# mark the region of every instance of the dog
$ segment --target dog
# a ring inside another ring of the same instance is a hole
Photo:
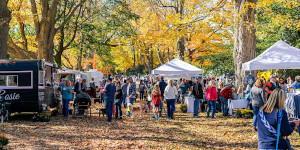
[[[127,112],[128,110],[129,114],[129,117],[130,115],[133,119],[134,117],[134,116],[139,114],[141,118],[143,115],[143,114],[147,113],[149,117],[149,114],[151,111],[153,107],[151,104],[151,101],[150,103],[146,101],[141,101],[139,104],[139,106],[133,106],[133,105],[129,103],[128,106]]]

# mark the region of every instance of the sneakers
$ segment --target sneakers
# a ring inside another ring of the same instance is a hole
[[[158,120],[158,118],[155,114],[154,116],[154,119],[157,120]]]

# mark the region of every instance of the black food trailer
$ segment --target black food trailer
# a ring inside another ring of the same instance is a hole
[[[40,112],[44,109],[56,107],[57,101],[55,91],[54,82],[57,75],[56,74],[57,67],[56,64],[50,63],[43,60],[6,60],[0,59],[0,101],[5,101],[7,109],[9,113],[18,112]]]

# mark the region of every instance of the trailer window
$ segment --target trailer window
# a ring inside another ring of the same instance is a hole
[[[18,86],[18,76],[16,75],[0,75],[0,86],[11,87]]]
[[[6,86],[7,80],[6,76],[0,75],[0,86]]]

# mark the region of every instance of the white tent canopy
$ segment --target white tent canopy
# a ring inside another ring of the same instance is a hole
[[[201,74],[203,73],[202,69],[200,69],[190,64],[178,59],[173,59],[173,60],[153,70],[152,69],[152,74],[164,74],[168,75],[172,74],[181,75],[185,75],[189,74],[190,75]]]
[[[280,69],[300,69],[300,49],[293,47],[281,40],[277,42],[256,58],[243,64],[242,66],[242,70],[259,70]]]

